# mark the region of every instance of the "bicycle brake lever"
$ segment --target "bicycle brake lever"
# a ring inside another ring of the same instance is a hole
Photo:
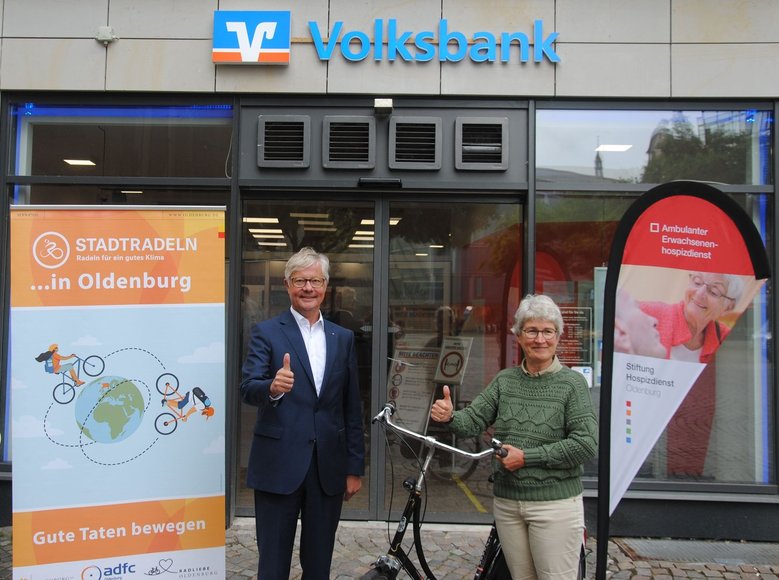
[[[500,457],[505,457],[508,455],[508,451],[502,447],[503,445],[501,441],[495,438],[491,439],[491,447],[495,450],[495,454]]]
[[[395,413],[396,409],[395,403],[392,401],[387,401],[381,411],[373,418],[371,422],[374,423],[381,421],[385,419],[387,414],[392,415]]]

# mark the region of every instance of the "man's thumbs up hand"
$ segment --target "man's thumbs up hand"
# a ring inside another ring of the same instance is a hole
[[[270,393],[272,397],[277,397],[286,393],[292,390],[294,383],[294,374],[291,370],[290,356],[289,353],[285,353],[283,359],[283,366],[277,372],[270,386]]]

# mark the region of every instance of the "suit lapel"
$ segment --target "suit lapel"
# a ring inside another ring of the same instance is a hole
[[[337,346],[337,338],[331,323],[325,319],[324,324],[324,328],[326,343],[326,360],[323,378],[322,389],[319,396],[321,397],[328,383],[333,368]]]
[[[280,318],[280,323],[282,331],[290,343],[295,354],[302,365],[312,389],[316,392],[313,374],[305,345],[301,332],[295,319],[290,311],[286,311],[285,316]]]

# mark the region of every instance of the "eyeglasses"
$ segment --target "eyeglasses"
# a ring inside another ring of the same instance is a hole
[[[290,281],[291,285],[297,288],[304,288],[306,285],[306,283],[310,283],[311,287],[315,289],[322,288],[325,284],[325,280],[322,278],[292,278]]]
[[[536,339],[540,335],[546,340],[552,340],[557,334],[557,330],[548,328],[542,330],[535,328],[523,328],[521,331],[527,338],[532,339]]]
[[[717,283],[713,284],[705,282],[701,275],[691,274],[690,277],[690,284],[697,290],[705,286],[708,295],[713,298],[716,299],[724,298],[730,300],[736,300],[734,298],[727,296]]]

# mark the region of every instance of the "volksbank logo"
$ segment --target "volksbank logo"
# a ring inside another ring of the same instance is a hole
[[[214,25],[212,59],[214,63],[245,64],[289,64],[291,39],[291,15],[289,11],[215,11],[214,16]]]
[[[439,61],[457,62],[468,58],[474,62],[541,62],[546,59],[554,63],[561,61],[553,46],[559,33],[553,32],[545,36],[542,19],[534,21],[532,35],[519,31],[495,33],[484,31],[473,32],[470,42],[463,32],[450,30],[448,19],[442,19],[435,30],[410,31],[399,30],[395,19],[376,19],[374,23],[372,36],[361,30],[345,30],[343,21],[335,21],[332,31],[322,32],[317,22],[308,22],[310,36],[319,60],[329,61],[337,51],[348,61],[375,60],[418,62]],[[214,19],[213,62],[224,64],[289,64],[291,16],[290,11],[216,11]]]
[[[355,30],[342,32],[343,22],[335,22],[329,42],[325,42],[316,22],[309,22],[310,33],[320,60],[329,60],[338,46],[343,57],[350,61],[360,61],[372,56],[374,60],[426,62],[431,60],[458,62],[468,57],[475,62],[511,62],[512,47],[518,47],[519,62],[531,61],[531,44],[533,61],[540,62],[545,58],[553,62],[561,61],[552,46],[559,33],[554,32],[544,37],[542,19],[534,22],[532,43],[527,34],[520,32],[504,32],[499,35],[484,31],[474,32],[472,45],[463,32],[450,31],[447,19],[440,20],[437,30],[411,31],[398,31],[396,19],[389,19],[385,30],[383,19],[375,19],[374,24],[374,43],[365,32]],[[333,40],[340,39],[337,43]]]

